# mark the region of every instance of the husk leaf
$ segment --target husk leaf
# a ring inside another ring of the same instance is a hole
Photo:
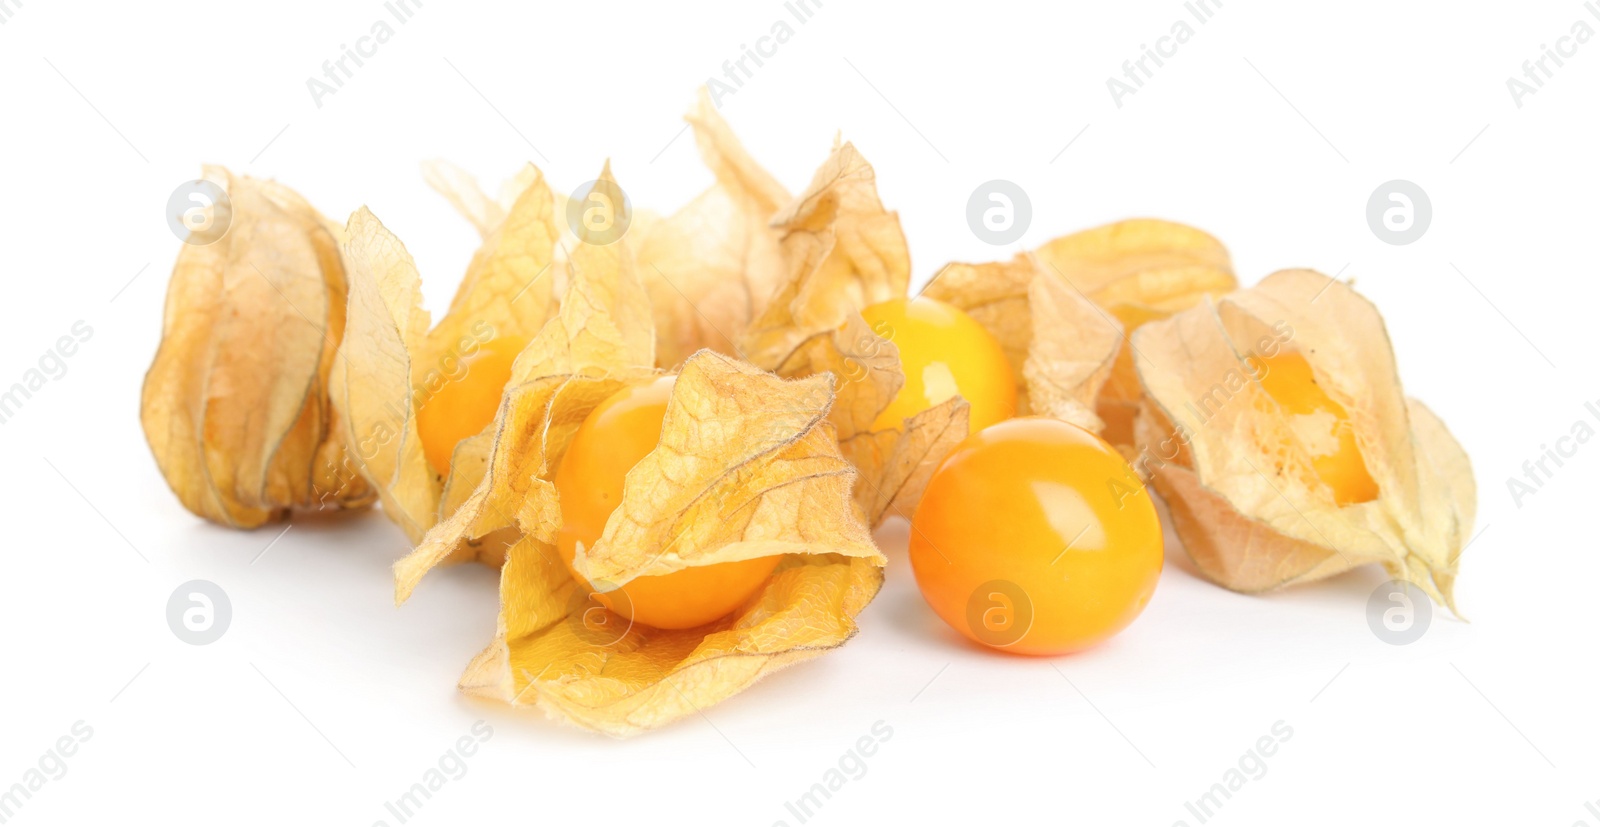
[[[838,646],[856,632],[854,619],[881,586],[883,559],[850,506],[851,475],[826,418],[831,394],[827,377],[788,382],[709,350],[688,359],[669,400],[660,446],[629,473],[622,500],[595,547],[580,551],[574,566],[593,580],[622,584],[637,576],[781,553],[785,560],[744,608],[708,626],[675,632],[630,624],[591,601],[552,552],[547,521],[524,522],[524,539],[511,549],[501,576],[502,610],[496,640],[470,664],[460,684],[464,691],[518,705],[536,705],[558,720],[621,738],[666,724],[734,695],[765,675]]]
[[[962,308],[994,334],[1012,362],[1019,384],[1019,414],[1036,411],[1024,369],[1033,332],[1030,294],[1035,277],[1041,272],[1061,278],[1081,299],[1087,299],[1115,320],[1124,333],[1236,287],[1230,257],[1221,243],[1197,228],[1158,219],[1130,219],[1064,236],[1006,262],[949,265],[937,273],[924,294]],[[1096,374],[1096,395],[1090,408],[1097,421],[1075,412],[1064,418],[1094,427],[1111,443],[1131,447],[1140,391],[1126,337],[1121,339],[1114,353],[1114,360],[1103,379]],[[1059,405],[1059,389],[1051,391],[1042,414]]]
[[[296,193],[281,185],[233,175],[223,168],[207,167],[203,176],[228,192],[232,219],[224,236],[208,245],[186,245],[180,252],[169,284],[161,345],[146,376],[141,397],[141,423],[164,478],[186,508],[205,519],[235,528],[253,528],[297,509],[362,507],[374,499],[370,488],[348,466],[339,414],[329,403],[327,383],[345,327],[346,273],[338,252],[338,230]]]
[[[341,351],[331,386],[363,475],[378,491],[385,511],[415,545],[440,520],[451,516],[466,502],[490,467],[489,444],[481,435],[461,441],[453,453],[450,473],[442,480],[425,461],[416,427],[416,413],[444,384],[459,379],[463,356],[482,344],[501,337],[532,338],[556,312],[552,283],[560,234],[555,216],[556,200],[538,170],[530,165],[507,185],[507,196],[500,201],[489,200],[466,173],[439,162],[425,166],[425,176],[473,222],[485,239],[474,256],[447,312],[432,329],[422,303],[420,274],[404,245],[364,208],[353,215],[346,231],[345,253],[351,268],[350,335]]]
[[[459,502],[395,567],[397,602],[403,602],[429,570],[439,565],[481,556],[473,541],[517,527],[519,510],[524,510],[532,533],[549,543],[559,525],[559,508],[549,478],[579,424],[597,404],[629,384],[654,377],[654,339],[648,297],[625,238],[604,246],[581,241],[571,254],[571,279],[558,311],[518,355],[497,417],[484,433],[459,445],[453,463],[463,458],[463,449],[483,450],[485,458],[471,486],[460,482]],[[609,165],[602,171],[602,179],[610,179]]]
[[[1123,328],[1108,312],[1094,304],[1060,275],[1041,269],[1036,258],[1024,253],[1007,262],[947,265],[935,277],[923,294],[963,309],[998,341],[1018,381],[1018,415],[1043,415],[1070,421],[1097,433],[1104,427],[1096,412],[1096,402],[1124,342]]]
[[[636,220],[630,233],[639,238],[638,259],[654,311],[658,359],[663,367],[675,366],[696,351],[706,347],[729,355],[738,355],[738,342],[786,275],[786,264],[779,246],[779,232],[770,225],[774,216],[792,196],[750,157],[702,89],[696,105],[686,117],[704,162],[715,175],[715,183],[680,210],[653,225],[641,228]]]
[[[1345,284],[1306,269],[1274,272],[1258,285],[1139,328],[1132,341],[1146,400],[1136,424],[1141,449],[1140,462],[1172,509],[1175,527],[1200,571],[1223,586],[1253,593],[1326,577],[1376,561],[1397,578],[1408,580],[1454,610],[1452,591],[1460,552],[1469,536],[1475,512],[1475,487],[1468,457],[1432,412],[1403,395],[1388,335],[1376,307]],[[1341,506],[1315,473],[1301,433],[1260,386],[1254,366],[1282,349],[1296,349],[1311,365],[1317,384],[1346,410],[1355,439],[1379,492],[1375,500]]]

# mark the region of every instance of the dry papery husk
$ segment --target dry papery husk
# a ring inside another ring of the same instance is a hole
[[[1138,465],[1148,469],[1190,557],[1203,574],[1231,590],[1258,592],[1328,577],[1367,563],[1380,562],[1393,577],[1410,581],[1455,611],[1452,593],[1460,553],[1473,525],[1477,492],[1467,455],[1429,408],[1403,395],[1389,338],[1377,308],[1346,284],[1309,270],[1285,270],[1270,275],[1258,285],[1143,327],[1132,336],[1138,370],[1146,395],[1136,426],[1142,449]],[[1380,494],[1374,501],[1340,506],[1316,474],[1294,428],[1255,379],[1248,360],[1273,354],[1274,348],[1298,351],[1311,365],[1316,383],[1346,410],[1358,446]]]
[[[1095,305],[1058,273],[1044,270],[1034,256],[1025,253],[1008,262],[946,265],[924,294],[966,310],[997,339],[1007,358],[1018,384],[1018,414],[1046,416],[1073,423],[1099,434],[1105,425],[1095,411],[1096,402],[1111,375],[1124,339],[1123,327],[1115,317]]]
[[[691,630],[660,630],[628,623],[594,604],[555,555],[553,544],[559,513],[524,511],[524,538],[512,548],[501,574],[501,613],[496,640],[470,664],[461,684],[465,691],[518,705],[535,705],[559,720],[615,736],[628,736],[669,723],[736,694],[770,672],[838,647],[856,633],[855,618],[881,587],[883,559],[850,504],[853,470],[841,455],[826,416],[831,392],[830,376],[786,381],[720,354],[705,350],[687,360],[673,388],[659,446],[629,473],[622,498],[595,547],[579,551],[574,566],[592,582],[624,585],[636,576],[666,574],[688,567],[783,554],[785,560],[744,607],[718,622]],[[547,408],[552,415],[573,416],[597,403],[558,392]]]
[[[831,376],[788,381],[708,349],[685,360],[669,401],[659,445],[628,474],[622,499],[594,547],[579,550],[573,565],[592,582],[621,587],[637,576],[667,574],[689,567],[777,555],[785,558],[764,587],[734,615],[699,629],[670,631],[632,625],[595,603],[556,556],[555,543],[562,516],[553,477],[580,423],[598,404],[621,389],[657,378],[648,293],[626,238],[604,247],[581,240],[571,253],[570,283],[558,313],[523,351],[488,439],[486,470],[473,490],[396,568],[397,601],[406,599],[429,569],[452,560],[468,538],[511,525],[522,533],[501,567],[501,617],[495,641],[468,666],[462,689],[511,704],[537,706],[559,720],[616,736],[631,735],[675,720],[735,694],[769,672],[840,645],[856,632],[854,619],[881,586],[883,559],[850,504],[854,470],[840,454],[836,435],[827,418],[833,396]]]
[[[838,145],[805,193],[795,199],[746,152],[704,91],[686,118],[715,183],[683,208],[663,219],[637,209],[626,239],[636,252],[636,270],[647,291],[656,332],[655,365],[670,370],[702,347],[737,357],[791,379],[832,371],[838,379],[838,396],[831,413],[845,454],[859,469],[855,500],[873,526],[891,513],[910,514],[938,460],[967,433],[965,402],[952,400],[907,422],[904,428],[869,433],[869,426],[904,384],[895,347],[869,330],[857,311],[868,304],[905,295],[909,276],[909,256],[896,214],[886,211],[877,196],[872,169],[850,144]],[[505,200],[484,196],[470,176],[448,165],[429,165],[429,181],[481,230],[505,210]],[[566,283],[564,252],[577,242],[564,233],[556,251],[555,284]]]
[[[1008,262],[949,264],[935,275],[922,294],[963,309],[997,338],[1012,365],[1019,388],[1019,415],[1040,414],[1066,419],[1094,430],[1116,446],[1133,445],[1133,422],[1141,393],[1126,335],[1143,324],[1185,309],[1209,296],[1219,296],[1237,287],[1229,255],[1222,243],[1199,229],[1160,219],[1130,219],[1063,236]],[[1041,324],[1033,320],[1040,301],[1034,283],[1041,274],[1053,276],[1070,288],[1071,298],[1053,287]],[[1113,344],[1113,359],[1102,375],[1099,359],[1109,318],[1122,330]],[[1092,302],[1102,320],[1086,316],[1080,300]],[[1037,336],[1055,337],[1042,347],[1036,344]],[[1074,341],[1074,336],[1090,336],[1090,341]]]
[[[637,346],[639,331],[656,330],[650,351],[590,358],[589,372],[604,372],[625,364],[630,371],[647,370],[652,364],[673,367],[700,347],[736,354],[730,336],[740,335],[784,264],[769,217],[789,195],[750,158],[704,94],[686,119],[717,182],[682,209],[667,218],[633,207],[627,235],[626,279],[644,284],[644,301],[627,290],[628,314],[619,320]],[[552,296],[588,295],[618,274],[617,246],[588,244],[574,235],[565,218],[566,198],[550,190],[537,169],[530,165],[503,185],[498,196],[488,196],[470,174],[446,162],[425,163],[424,178],[476,228],[485,241],[450,313],[496,301],[502,279],[472,279],[489,262],[516,263],[519,277],[537,275],[533,288],[518,287],[511,306],[521,312],[513,332],[524,337],[558,309]],[[473,508],[456,522],[472,521],[461,531],[441,532],[452,539],[444,559],[437,541],[407,557],[416,573],[400,580],[412,583],[435,564],[473,559],[499,566],[514,528],[514,509],[526,492],[502,487],[494,497],[478,491],[490,466],[494,426],[456,447],[449,480],[433,480],[416,444],[371,464],[376,477],[392,480],[390,502],[403,514],[419,515],[397,519],[415,544],[432,527],[470,501]],[[391,354],[408,307],[421,305],[417,279],[403,276],[397,282],[404,292],[385,299],[386,311],[370,314],[372,324],[385,329]],[[393,433],[412,422],[416,411],[397,406],[369,412],[370,430]],[[416,270],[386,230],[372,257],[403,257],[397,268],[403,273]],[[522,360],[508,388],[538,378],[527,372],[548,369],[532,356]],[[576,336],[585,335],[587,306],[579,305],[564,317]],[[581,265],[596,272],[578,291],[569,290]],[[396,398],[402,374],[390,367],[387,394]],[[415,345],[405,348],[418,366],[432,363]],[[607,164],[599,179],[620,192]]]
[[[656,332],[656,361],[661,368],[673,369],[698,350],[709,349],[738,357],[738,345],[752,321],[789,271],[771,219],[793,198],[781,184],[753,160],[715,108],[703,87],[697,102],[685,116],[703,161],[714,176],[714,183],[679,210],[665,217],[633,205],[626,237],[635,253],[638,273],[648,293]],[[423,164],[426,179],[484,236],[502,220],[517,195],[528,186],[531,167],[505,185],[498,196],[487,195],[470,174],[444,161]],[[553,267],[555,295],[563,295],[567,276],[566,258],[579,240],[561,219]],[[565,213],[566,199],[558,193],[553,195],[558,219]]]
[[[788,272],[772,219],[792,198],[785,188],[748,154],[711,102],[709,93],[702,87],[696,106],[684,117],[691,128],[702,159],[716,179],[713,184],[677,212],[642,226],[636,217],[627,235],[637,250],[640,274],[650,295],[657,335],[656,356],[661,367],[672,368],[703,347],[729,355],[739,355],[738,343]]]
[[[169,283],[161,344],[142,388],[141,417],[145,435],[163,475],[184,506],[201,517],[233,528],[252,528],[287,515],[291,509],[354,508],[370,504],[374,493],[346,464],[340,412],[330,404],[326,383],[345,329],[346,273],[337,248],[342,229],[326,220],[299,195],[279,183],[235,176],[221,167],[206,167],[202,177],[227,191],[232,221],[223,237],[207,245],[185,245],[180,252]]]
[[[851,143],[837,143],[807,189],[773,218],[787,272],[774,295],[741,338],[741,350],[752,363],[789,378],[831,373],[839,380],[831,416],[843,453],[859,471],[854,498],[870,526],[894,514],[909,518],[938,462],[968,433],[968,405],[959,396],[904,421],[902,427],[871,431],[871,425],[904,384],[898,352],[891,340],[870,329],[859,310],[876,303],[906,296],[910,275],[910,256],[898,215],[885,209],[877,193],[874,170]]]
[[[654,338],[648,298],[626,239],[607,246],[578,242],[571,252],[567,290],[554,316],[530,340],[516,360],[495,420],[480,434],[462,441],[452,459],[452,473],[462,475],[447,488],[440,519],[395,567],[397,602],[403,602],[428,571],[439,565],[480,557],[471,551],[473,542],[508,531],[520,535],[523,525],[538,525],[537,534],[552,541],[560,525],[559,504],[551,478],[570,439],[589,412],[606,398],[630,385],[646,382],[660,374],[654,366]],[[483,561],[498,565],[504,558],[488,557]]]
[[[503,337],[532,338],[556,311],[552,282],[559,234],[555,199],[539,171],[530,165],[507,185],[508,196],[498,203],[482,195],[465,175],[441,165],[427,169],[430,182],[446,191],[484,236],[446,313],[433,328],[422,301],[420,272],[402,243],[365,207],[350,217],[344,244],[350,287],[347,333],[333,368],[330,389],[334,405],[342,415],[352,461],[382,500],[384,513],[415,543],[440,520],[450,515],[487,472],[489,441],[484,435],[463,440],[452,455],[450,473],[442,478],[427,464],[416,427],[416,414],[432,393],[459,377],[463,357],[490,340]],[[464,558],[502,553],[503,543],[486,547],[471,544],[457,550]]]

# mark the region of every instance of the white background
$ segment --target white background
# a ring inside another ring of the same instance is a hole
[[[1593,529],[1600,445],[1585,446],[1519,509],[1505,482],[1573,426],[1600,392],[1594,369],[1600,40],[1588,43],[1518,108],[1505,81],[1588,13],[1580,2],[1275,4],[1231,0],[1135,95],[1115,106],[1105,81],[1186,13],[1180,3],[919,5],[828,0],[722,109],[754,155],[798,191],[840,130],[876,165],[884,202],[901,212],[919,284],[946,261],[1009,258],[967,230],[965,200],[981,181],[1009,178],[1031,193],[1034,221],[1017,249],[1106,221],[1147,214],[1196,224],[1230,244],[1243,283],[1290,265],[1344,273],[1385,312],[1407,390],[1439,411],[1472,455],[1480,486],[1479,538],[1463,557],[1458,595],[1470,625],[1439,614],[1419,643],[1392,648],[1367,630],[1364,605],[1382,574],[1366,570],[1266,598],[1239,596],[1196,579],[1174,546],[1150,610],[1098,651],[1051,661],[998,656],[963,645],[919,600],[898,533],[887,531],[888,583],[850,644],[661,732],[617,742],[459,696],[454,681],[495,629],[495,574],[476,566],[435,573],[406,607],[393,608],[388,570],[405,541],[380,515],[299,521],[264,554],[281,527],[240,534],[206,525],[182,510],[159,476],[138,427],[138,388],[158,340],[164,281],[180,246],[162,219],[167,195],[208,161],[288,183],[334,217],[368,204],[416,253],[432,308],[442,310],[475,244],[475,233],[421,182],[419,160],[449,157],[493,184],[532,160],[561,188],[593,178],[607,156],[636,205],[670,211],[710,182],[679,119],[701,83],[788,13],[780,3],[429,3],[319,109],[305,81],[387,13],[379,2],[85,3],[27,0],[0,27],[0,387],[16,381],[79,319],[95,331],[68,367],[0,428],[5,563],[0,580],[0,789],[17,781],[80,719],[94,735],[9,823],[399,824],[386,808],[481,718],[495,734],[410,823],[799,824],[787,808],[881,720],[894,734],[810,823],[1200,824],[1187,809],[1280,719],[1294,734],[1211,824],[1600,824],[1583,802],[1600,799],[1594,593],[1600,570]],[[232,595],[234,624],[217,644],[192,648],[169,633],[163,608],[176,585],[199,577]],[[1382,181],[1414,180],[1432,196],[1433,225],[1419,242],[1390,247],[1368,230],[1364,204]]]

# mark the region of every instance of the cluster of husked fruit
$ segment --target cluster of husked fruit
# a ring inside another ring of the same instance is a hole
[[[908,247],[897,216],[879,201],[873,169],[850,143],[837,145],[798,197],[755,164],[705,98],[688,118],[715,184],[670,216],[632,209],[608,167],[569,200],[555,193],[531,165],[491,198],[463,171],[433,163],[427,176],[483,237],[449,308],[435,323],[422,305],[420,272],[403,244],[365,207],[339,225],[280,184],[206,170],[230,208],[227,232],[185,246],[171,278],[162,344],[144,385],[142,420],[160,469],[186,508],[217,523],[248,529],[305,509],[357,509],[378,502],[411,544],[393,570],[400,602],[438,565],[475,561],[501,568],[497,636],[468,666],[461,688],[618,736],[661,725],[736,693],[771,671],[842,645],[883,582],[885,561],[871,531],[892,517],[908,519],[911,568],[929,607],[967,638],[994,649],[1044,656],[1090,648],[1128,626],[1150,601],[1163,565],[1163,534],[1151,488],[1167,503],[1177,533],[1202,574],[1230,588],[1256,592],[1377,562],[1447,603],[1475,499],[1467,458],[1432,412],[1402,394],[1378,312],[1347,285],[1309,271],[1283,271],[1240,291],[1225,247],[1204,232],[1163,220],[1130,220],[1064,236],[1008,261],[946,266],[913,296]]]

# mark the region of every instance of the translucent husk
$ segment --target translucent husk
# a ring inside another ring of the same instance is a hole
[[[209,520],[235,528],[251,528],[285,516],[293,509],[354,508],[370,504],[374,495],[359,475],[348,472],[339,410],[330,405],[326,385],[345,326],[346,274],[338,249],[340,231],[297,194],[278,183],[234,176],[220,167],[206,167],[203,177],[227,192],[232,220],[224,236],[208,245],[186,245],[179,254],[168,288],[161,345],[144,381],[140,416],[148,443],[167,482],[187,509]]]
[[[604,609],[580,588],[553,550],[560,508],[526,508],[518,514],[525,536],[510,551],[501,575],[502,611],[496,641],[468,666],[462,689],[517,705],[536,705],[560,720],[616,736],[631,735],[693,713],[735,694],[766,674],[840,645],[855,633],[855,617],[881,586],[883,558],[849,504],[853,472],[826,420],[831,381],[825,376],[789,382],[708,350],[689,358],[673,388],[659,446],[629,473],[620,503],[593,549],[580,549],[573,565],[591,582],[620,587],[637,576],[666,574],[690,567],[783,554],[784,562],[741,610],[708,626],[678,632],[634,625]],[[569,418],[599,402],[586,399],[547,406]],[[547,472],[541,479],[541,502],[555,503]],[[557,454],[571,437],[545,442]]]
[[[626,238],[605,246],[578,237],[568,260],[569,280],[559,311],[522,351],[495,422],[477,440],[484,457],[474,485],[395,568],[397,601],[404,601],[431,568],[460,559],[473,538],[515,532],[501,571],[501,613],[496,640],[469,665],[462,689],[516,705],[537,705],[559,720],[621,737],[659,726],[731,696],[771,671],[838,646],[855,633],[854,619],[881,585],[883,560],[849,498],[856,472],[843,457],[829,415],[834,396],[831,376],[787,380],[707,349],[685,359],[670,398],[658,447],[629,472],[621,501],[594,546],[577,550],[573,567],[609,591],[639,576],[660,576],[691,567],[769,556],[784,557],[774,575],[743,607],[725,619],[693,630],[667,631],[632,624],[601,606],[577,582],[554,551],[562,517],[554,476],[580,423],[606,397],[657,377],[656,338],[645,278]]]
[[[837,144],[809,187],[772,220],[780,235],[787,274],[770,301],[742,338],[742,350],[751,361],[782,376],[801,377],[830,373],[838,379],[837,396],[830,417],[843,453],[859,471],[853,499],[870,526],[894,514],[909,518],[938,462],[968,433],[968,406],[959,396],[907,420],[898,428],[871,430],[875,419],[890,404],[904,382],[896,346],[868,326],[859,312],[863,307],[906,296],[910,273],[909,251],[896,214],[886,210],[877,195],[874,170],[850,143]]]
[[[531,338],[556,311],[552,282],[559,232],[555,216],[556,201],[538,170],[530,166],[507,187],[516,194],[503,205],[482,195],[465,175],[438,164],[428,168],[429,181],[453,194],[451,198],[473,221],[485,239],[474,256],[448,310],[433,328],[421,298],[421,277],[406,247],[364,207],[350,218],[343,249],[350,271],[349,330],[335,362],[330,387],[335,407],[341,412],[355,465],[381,499],[385,513],[416,543],[439,520],[455,512],[487,471],[488,441],[481,436],[461,441],[452,457],[450,474],[442,479],[426,462],[416,426],[417,410],[441,387],[460,378],[464,356],[486,342],[503,337]],[[481,550],[470,547],[461,553],[472,556]]]
[[[946,265],[924,293],[966,311],[999,341],[1018,383],[1018,415],[1041,415],[1062,419],[1099,433],[1105,425],[1096,414],[1096,401],[1110,375],[1125,337],[1120,322],[1095,305],[1061,276],[1042,268],[1037,258],[1025,253],[1008,262]]]
[[[1117,446],[1130,446],[1133,442],[1132,423],[1141,396],[1131,354],[1124,337],[1119,335],[1108,374],[1097,379],[1089,408],[1093,420],[1080,412],[1063,410],[1061,389],[1046,390],[1040,401],[1025,369],[1033,337],[1033,283],[1040,273],[1056,276],[1079,298],[1089,301],[1129,334],[1143,324],[1189,307],[1206,297],[1222,295],[1236,286],[1228,253],[1219,241],[1198,229],[1160,219],[1131,219],[1063,236],[1008,262],[946,265],[923,291],[927,296],[959,306],[997,337],[1012,363],[1021,391],[1019,413],[1045,413],[1104,430],[1102,436]],[[1082,347],[1091,360],[1100,353],[1097,341],[1080,345],[1067,339],[1053,349]],[[1064,300],[1054,301],[1055,310],[1067,310],[1067,319],[1078,319],[1083,311]],[[1076,362],[1082,355],[1067,357]]]
[[[1347,285],[1306,269],[1274,273],[1257,285],[1142,327],[1132,339],[1145,400],[1136,424],[1141,453],[1137,464],[1169,504],[1176,529],[1200,572],[1224,586],[1247,593],[1328,577],[1367,563],[1379,562],[1394,577],[1410,581],[1455,610],[1452,592],[1460,552],[1468,540],[1475,515],[1475,486],[1468,458],[1440,420],[1421,403],[1403,396],[1388,335],[1377,309]],[[1317,477],[1301,435],[1258,382],[1260,359],[1285,349],[1295,350],[1310,363],[1317,384],[1347,412],[1357,446],[1379,492],[1373,501],[1339,505],[1332,490]]]
[[[696,107],[686,116],[702,158],[716,182],[680,210],[643,228],[636,220],[628,235],[637,245],[640,272],[650,296],[657,334],[657,360],[664,367],[673,368],[698,349],[709,348],[728,355],[739,355],[738,342],[785,276],[786,267],[772,219],[792,196],[746,152],[702,88]]]

